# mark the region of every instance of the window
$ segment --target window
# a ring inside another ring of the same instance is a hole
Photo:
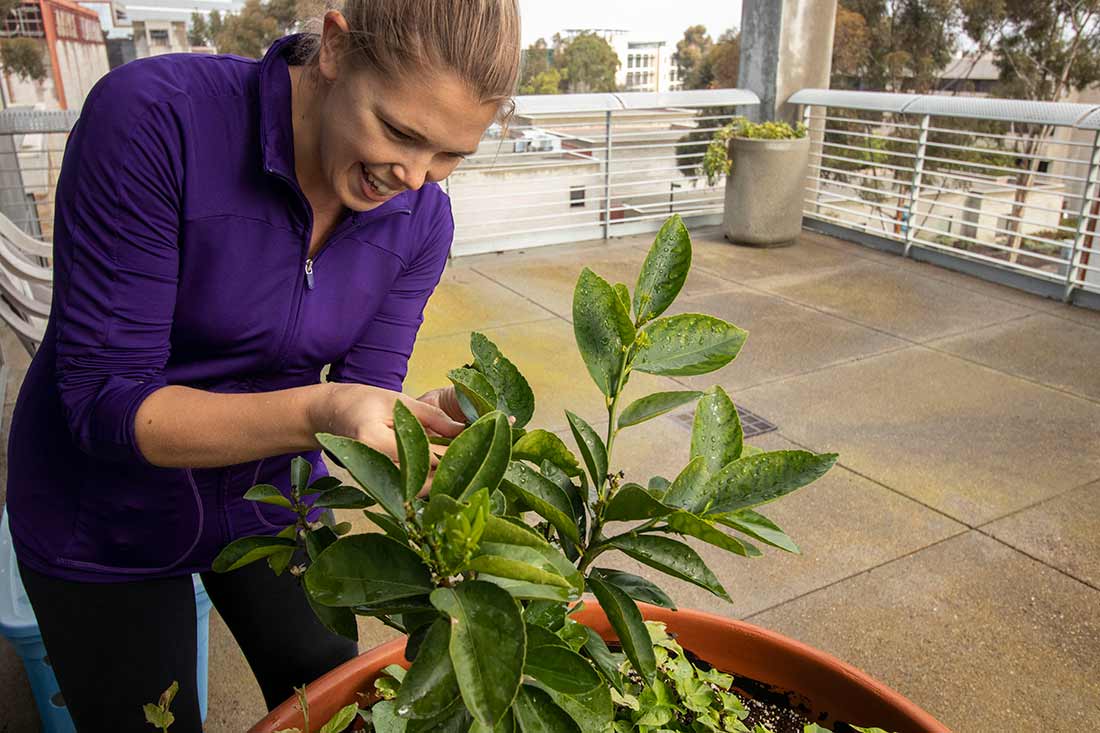
[[[570,207],[573,208],[585,207],[585,201],[586,191],[585,186],[581,185],[582,186],[570,186]]]
[[[160,29],[149,29],[149,40],[151,44],[166,46],[170,45],[169,38],[169,34],[168,30]]]
[[[32,6],[23,5],[12,10],[3,23],[3,27],[0,37],[41,37],[45,35],[40,7],[36,5]]]

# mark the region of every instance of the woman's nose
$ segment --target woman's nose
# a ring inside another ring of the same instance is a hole
[[[430,156],[421,156],[407,160],[393,166],[393,174],[405,188],[415,191],[422,187],[427,177],[431,162]]]

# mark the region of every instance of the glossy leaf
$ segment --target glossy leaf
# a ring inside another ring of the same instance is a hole
[[[550,543],[528,526],[516,520],[493,516],[489,516],[486,521],[482,536],[482,541],[531,547],[543,549],[551,549]]]
[[[585,627],[587,638],[584,648],[588,653],[593,662],[606,679],[619,691],[623,690],[622,676],[619,671],[619,664],[621,656],[614,656],[601,636],[589,627]]]
[[[515,702],[514,713],[520,729],[523,733],[580,733],[579,729],[571,717],[560,707],[556,704],[547,692],[532,685],[525,684],[521,688]]]
[[[395,701],[399,715],[415,719],[433,718],[444,712],[460,695],[457,679],[450,657],[449,649],[451,632],[450,623],[441,617],[431,625],[400,687]]]
[[[640,271],[634,294],[634,309],[637,323],[642,324],[662,314],[675,299],[684,285],[691,265],[692,253],[690,237],[680,215],[676,214],[668,219],[660,229]]]
[[[652,394],[634,401],[622,412],[618,420],[619,429],[635,425],[667,413],[700,397],[704,393],[696,391],[673,391]]]
[[[647,603],[677,611],[677,607],[671,598],[662,590],[649,580],[633,574],[613,569],[597,568],[592,572],[602,580],[617,587],[636,601]]]
[[[357,716],[359,708],[358,703],[352,703],[340,709],[321,729],[319,733],[343,733]]]
[[[411,501],[423,488],[430,470],[430,451],[427,435],[421,423],[401,401],[397,400],[394,404],[394,430],[397,442],[400,474],[406,500]]]
[[[322,604],[332,606],[353,606],[375,604],[397,599],[424,594],[432,589],[431,574],[415,552],[395,540],[380,534],[363,534],[342,538],[323,552],[308,569],[304,577],[307,590]]]
[[[565,537],[576,543],[580,542],[579,532],[569,498],[556,484],[525,464],[513,461],[509,466],[501,485],[506,494],[511,493],[538,514],[548,521]]]
[[[712,515],[708,517],[718,523],[736,530],[767,544],[794,554],[800,554],[800,550],[793,540],[780,528],[768,518],[752,510],[745,509],[738,512]]]
[[[300,493],[304,496],[314,494],[318,494],[341,485],[342,481],[338,477],[332,476],[323,476],[312,481],[308,488]]]
[[[587,660],[565,645],[539,646],[537,654],[529,652],[525,663],[524,672],[553,690],[571,695],[579,695],[592,690],[603,683],[598,673]]]
[[[364,515],[384,532],[388,536],[402,543],[408,542],[408,533],[401,524],[385,513],[364,510]]]
[[[721,514],[750,508],[769,502],[811,483],[825,474],[836,462],[837,454],[815,454],[807,451],[790,450],[763,453],[742,458],[728,465],[710,479],[707,486],[708,502],[706,513]]]
[[[485,552],[472,558],[467,565],[468,570],[486,573],[497,577],[523,581],[530,583],[568,588],[570,584],[559,574],[553,570],[539,553],[531,548],[527,548],[511,545],[496,546],[491,543],[483,543],[489,545]]]
[[[512,450],[512,460],[526,460],[537,465],[541,466],[544,461],[550,461],[570,476],[579,475],[581,471],[577,457],[572,453],[559,436],[546,430],[538,429],[527,433],[514,444]]]
[[[569,500],[576,522],[580,538],[584,541],[588,535],[588,512],[585,498],[581,488],[576,485],[566,473],[549,461],[544,461],[540,468],[542,475],[556,484],[565,494]],[[563,550],[570,561],[575,562],[579,559],[580,553],[579,547],[566,537],[560,537]],[[580,474],[583,482],[583,473]]]
[[[631,310],[631,297],[627,285],[623,283],[615,283],[613,286],[613,290],[618,297],[625,311],[629,314]]]
[[[321,604],[307,592],[306,597],[309,604],[314,613],[324,626],[334,633],[354,641],[358,641],[358,628],[354,613],[351,609],[342,607],[330,607]]]
[[[501,720],[492,728],[484,726],[479,722],[474,719],[468,733],[517,733],[518,730],[512,710],[509,710]]]
[[[471,351],[475,360],[475,366],[486,378],[492,386],[497,396],[496,407],[515,418],[514,428],[521,429],[529,422],[534,413],[535,397],[526,379],[509,359],[505,358],[496,345],[481,333],[473,332],[471,336]]]
[[[615,586],[593,575],[588,578],[588,587],[596,597],[616,634],[625,653],[637,672],[649,683],[653,682],[656,672],[656,662],[648,631],[637,605],[626,593]]]
[[[318,497],[313,506],[317,508],[350,509],[363,509],[375,504],[372,498],[359,488],[352,486],[342,485],[324,492]]]
[[[337,541],[338,537],[332,528],[326,526],[322,526],[317,529],[313,529],[305,531],[305,544],[308,556],[313,563],[322,552]]]
[[[259,484],[252,487],[245,493],[243,498],[247,500],[279,506],[287,509],[291,509],[292,505],[289,499],[283,495],[277,487],[269,484]]]
[[[565,580],[567,585],[577,596],[583,591],[583,575],[562,553],[558,548],[552,545],[533,532],[522,530],[527,537],[519,542],[496,542],[488,538],[501,536],[498,523],[493,523],[493,531],[487,526],[483,533],[479,554],[494,555],[519,561],[554,574]],[[513,579],[536,583],[542,585],[560,585],[560,581],[546,581],[530,580],[522,577]],[[483,570],[491,575],[498,574],[488,570]],[[500,520],[501,523],[508,524],[508,520]]]
[[[619,488],[608,503],[604,513],[604,520],[609,521],[624,521],[655,518],[663,517],[673,511],[658,500],[652,497],[649,492],[638,484],[628,483]]]
[[[215,572],[223,573],[232,571],[256,561],[287,549],[296,547],[296,542],[290,538],[275,536],[251,536],[238,539],[232,542],[223,549],[213,561],[212,568]]]
[[[389,616],[406,615],[415,616],[415,620],[422,621],[430,616],[428,623],[440,616],[429,602],[427,592],[423,595],[403,598],[376,604],[360,605],[351,607],[356,615],[369,616]]]
[[[683,543],[669,538],[650,535],[628,535],[611,538],[609,544],[642,563],[675,577],[697,585],[728,601],[731,600],[721,584],[699,556],[691,547]]]
[[[291,462],[291,474],[292,486],[300,490],[304,490],[309,486],[312,470],[312,466],[309,461],[300,456],[295,456]]]
[[[444,494],[460,500],[477,490],[484,488],[491,491],[497,487],[508,466],[511,452],[510,430],[507,418],[502,412],[494,411],[479,419],[459,435],[450,445],[438,466],[432,483],[431,496]]]
[[[707,500],[707,484],[711,475],[707,466],[706,457],[700,456],[692,460],[679,474],[665,493],[661,502],[668,506],[685,509],[690,512],[696,512],[701,511]]]
[[[456,395],[464,412],[469,420],[473,421],[497,409],[498,397],[489,380],[480,372],[471,368],[459,368],[448,372],[448,378],[456,388]]]
[[[479,580],[492,583],[503,589],[516,599],[565,603],[576,599],[578,595],[573,589],[559,586],[537,584],[508,578],[503,578],[483,573],[478,576]]]
[[[560,636],[550,629],[531,622],[529,611],[525,613],[527,640],[527,661],[529,662],[541,647],[554,646],[569,649],[569,645]]]
[[[399,521],[405,521],[404,493],[400,473],[388,456],[357,441],[345,437],[322,433],[317,435],[318,440],[324,448],[332,453],[366,492],[392,516]]]
[[[584,268],[578,280],[574,293],[572,312],[575,338],[580,353],[591,376],[602,393],[609,397],[613,397],[619,385],[625,350],[634,342],[634,326],[612,286],[588,268]]]
[[[720,386],[715,386],[699,401],[694,417],[691,440],[691,458],[701,456],[706,459],[708,469],[712,475],[717,473],[725,466],[741,457],[743,442],[743,430],[737,410],[733,402]]]
[[[736,357],[747,336],[747,332],[720,319],[705,315],[691,313],[659,318],[647,325],[639,336],[640,347],[633,362],[633,368],[638,371],[661,375],[680,376],[704,374],[723,367]]]
[[[652,476],[646,486],[653,495],[663,497],[668,491],[672,483],[666,478],[662,476]]]
[[[707,521],[687,512],[681,510],[673,514],[666,519],[668,526],[677,533],[694,537],[738,555],[749,557],[757,557],[761,555],[760,551],[751,544],[741,541],[722,532]]]
[[[582,418],[566,410],[566,415],[574,438],[577,444],[594,486],[600,487],[606,478],[608,470],[608,459],[605,444],[593,428]]]
[[[371,707],[371,719],[374,733],[407,733],[408,720],[397,715],[396,708],[393,701],[381,701]]]
[[[605,733],[613,721],[614,710],[609,689],[600,676],[596,675],[599,684],[586,692],[573,694],[557,690],[536,678],[534,685],[542,690],[563,710],[572,718],[582,733]]]
[[[493,726],[501,719],[514,700],[521,681],[526,647],[525,627],[517,601],[504,590],[493,584],[477,580],[463,582],[452,588],[439,588],[431,593],[431,603],[450,617],[451,631],[449,646],[450,656],[466,707],[482,725]]]

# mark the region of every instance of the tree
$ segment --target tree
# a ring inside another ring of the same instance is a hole
[[[297,0],[269,0],[266,4],[267,14],[274,19],[279,29],[280,35],[284,35],[294,30],[298,22],[299,11]]]
[[[621,63],[615,51],[606,40],[592,32],[583,32],[566,43],[563,49],[559,68],[569,92],[612,92],[616,90],[615,75]]]
[[[711,46],[699,64],[693,71],[689,80],[685,80],[685,88],[735,88],[738,82],[740,49],[740,34],[735,27],[724,32],[717,42]],[[694,86],[688,86],[689,81]]]
[[[189,41],[190,45],[196,47],[209,45],[211,41],[211,34],[204,14],[197,12],[193,12],[191,18],[190,29],[188,33]]]
[[[13,74],[21,78],[36,81],[42,81],[48,76],[43,56],[43,49],[40,41],[32,38],[10,38],[0,43],[0,63],[5,73]]]
[[[863,15],[842,5],[838,5],[835,25],[831,69],[834,89],[840,85],[836,83],[843,78],[846,87],[848,81],[862,76],[867,70],[871,57],[869,31],[866,20]]]
[[[255,58],[261,57],[272,42],[283,35],[278,21],[270,15],[266,6],[261,4],[259,0],[247,0],[239,13],[225,16],[221,32],[214,39],[219,52]]]
[[[532,80],[551,69],[552,51],[544,39],[540,38],[523,51],[521,63],[520,87],[523,88],[531,84]]]
[[[208,28],[208,38],[211,43],[216,45],[216,40],[224,29],[224,23],[220,12],[216,9],[211,11],[207,22]]]
[[[704,25],[692,25],[685,30],[683,39],[677,42],[677,48],[672,57],[672,62],[678,66],[685,89],[707,88],[708,82],[703,77],[703,71],[704,61],[714,44]]]
[[[519,93],[527,95],[557,94],[561,92],[562,76],[560,72],[555,68],[550,68],[535,76],[525,84],[520,87]]]

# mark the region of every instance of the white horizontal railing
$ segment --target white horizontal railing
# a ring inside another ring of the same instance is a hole
[[[1049,293],[1055,286],[1068,302],[1079,292],[1100,293],[1100,106],[991,98],[808,89],[795,93],[788,101],[802,107],[802,115],[814,138],[804,210],[809,225],[821,221],[832,232],[845,230],[896,242],[903,255],[922,249],[1024,276]]]

